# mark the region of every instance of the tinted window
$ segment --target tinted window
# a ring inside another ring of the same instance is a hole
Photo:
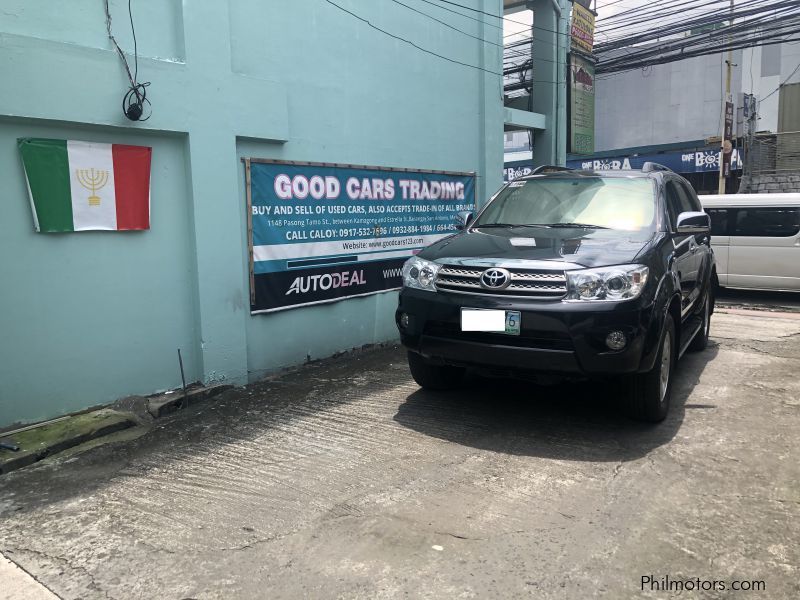
[[[680,186],[688,203],[689,208],[687,210],[698,212],[702,212],[702,207],[700,202],[696,195],[694,190],[691,185],[685,182],[681,181]]]
[[[729,212],[728,209],[708,209],[704,212],[708,214],[711,220],[711,235],[716,236],[729,235],[728,230],[728,226],[729,220],[728,216]]]
[[[690,201],[682,187],[674,180],[669,180],[666,185],[666,193],[667,207],[670,219],[671,226],[674,232],[677,222],[678,215],[682,212],[686,212],[694,210]]]
[[[800,230],[800,208],[744,208],[736,210],[735,226],[732,235],[743,236],[774,237],[788,237],[796,235]]]

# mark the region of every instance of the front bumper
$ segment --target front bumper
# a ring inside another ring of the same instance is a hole
[[[616,303],[569,303],[558,300],[550,301],[524,300],[443,292],[430,292],[404,288],[400,295],[396,321],[403,345],[434,363],[464,366],[502,373],[533,372],[599,378],[610,375],[645,371],[652,368],[658,344],[660,325],[652,303],[646,304],[640,299]],[[462,307],[471,308],[514,310],[522,312],[520,336],[479,332],[460,332],[460,312]],[[625,332],[628,343],[622,351],[609,351],[605,344],[605,338],[613,329]],[[404,312],[409,316],[408,327],[402,327],[399,319]]]

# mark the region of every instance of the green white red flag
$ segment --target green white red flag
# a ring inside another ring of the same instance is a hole
[[[152,151],[150,147],[38,138],[20,138],[18,142],[27,179],[36,232],[59,232],[97,230],[147,230],[150,225],[150,167]]]

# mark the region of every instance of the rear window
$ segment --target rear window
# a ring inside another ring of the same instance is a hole
[[[653,181],[646,178],[596,177],[578,177],[548,178],[512,182],[490,204],[475,223],[475,227],[497,224],[520,225],[550,225],[562,223],[579,223],[614,229],[635,231],[645,229],[654,229],[656,217],[656,199]]]
[[[743,208],[735,209],[735,223],[732,235],[738,236],[761,237],[790,237],[796,235],[800,232],[800,208],[794,207],[767,207],[763,208]]]

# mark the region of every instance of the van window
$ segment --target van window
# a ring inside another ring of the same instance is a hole
[[[771,207],[769,208],[744,208],[736,210],[735,226],[732,235],[756,237],[790,237],[796,235],[800,232],[800,208],[786,207]]]
[[[708,209],[705,211],[709,216],[711,220],[711,236],[724,236],[729,235],[728,222],[729,224],[728,213],[729,213],[728,209],[722,208],[716,208],[712,209]]]

